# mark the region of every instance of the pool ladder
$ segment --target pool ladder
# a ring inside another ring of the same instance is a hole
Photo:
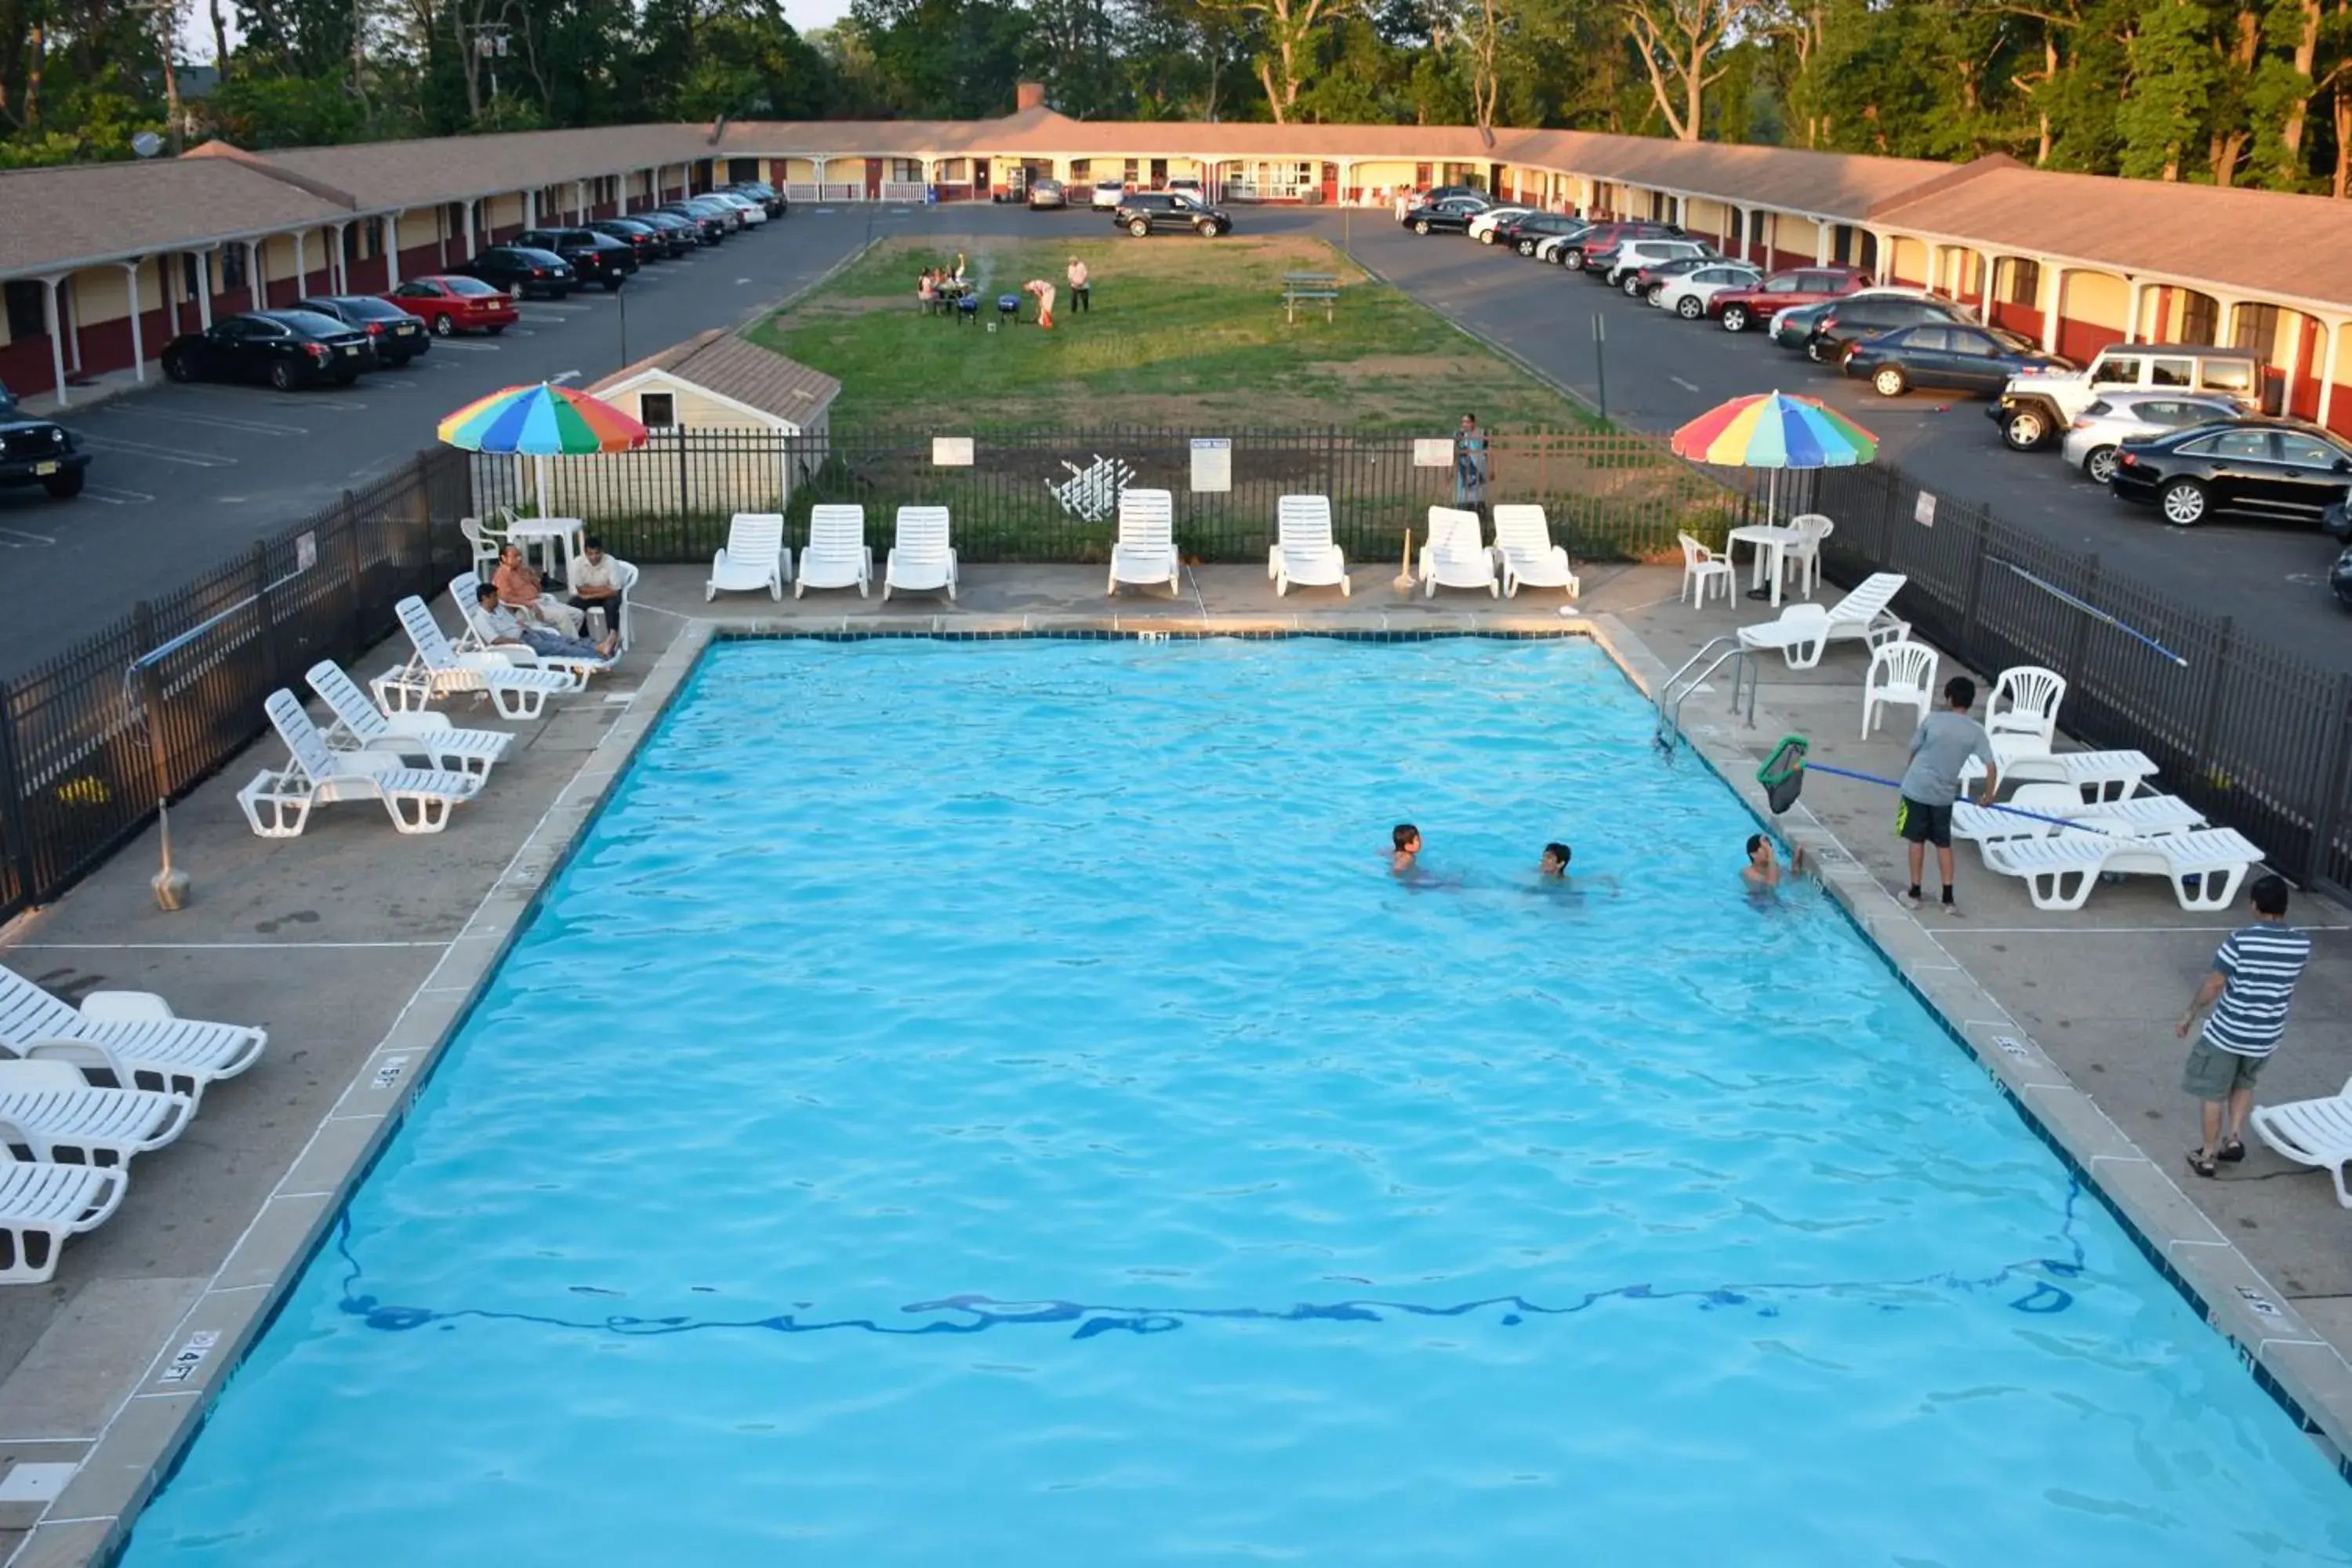
[[[1716,636],[1681,666],[1658,690],[1654,738],[1662,749],[1670,751],[1682,734],[1679,717],[1684,700],[1728,659],[1733,664],[1731,706],[1734,713],[1741,713],[1741,692],[1746,692],[1745,722],[1751,729],[1754,724],[1754,709],[1759,675],[1747,649],[1733,634]]]

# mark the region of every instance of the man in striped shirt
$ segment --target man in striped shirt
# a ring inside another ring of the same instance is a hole
[[[2266,874],[2254,883],[2251,896],[2256,921],[2231,932],[2216,953],[2213,967],[2177,1026],[2176,1034],[2185,1038],[2200,1013],[2212,1009],[2184,1070],[2183,1089],[2200,1101],[2202,1143],[2189,1158],[2195,1173],[2210,1178],[2217,1174],[2217,1163],[2243,1160],[2242,1129],[2252,1105],[2253,1083],[2282,1038],[2292,993],[2308,961],[2312,943],[2308,934],[2285,924],[2289,890],[2283,878]]]

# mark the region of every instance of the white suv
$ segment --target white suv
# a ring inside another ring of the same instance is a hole
[[[1706,300],[1727,288],[1754,288],[1764,275],[1757,267],[1736,261],[1722,261],[1667,278],[1653,288],[1649,294],[1650,302],[1689,321],[1698,321],[1705,313]]]
[[[1666,238],[1643,238],[1624,240],[1618,247],[1605,279],[1612,287],[1625,287],[1633,273],[1644,267],[1669,260],[1704,258],[1712,255],[1710,247],[1694,241]]]
[[[1092,187],[1090,206],[1097,211],[1115,211],[1126,199],[1126,186],[1121,181],[1106,180],[1095,183]]]
[[[2103,349],[2084,369],[2071,373],[2024,374],[2011,377],[1989,410],[2010,448],[2023,451],[2039,447],[2058,437],[2105,392],[2139,390],[2225,398],[2250,414],[2262,412],[2265,383],[2263,357],[2251,350],[2213,346],[2119,343]]]

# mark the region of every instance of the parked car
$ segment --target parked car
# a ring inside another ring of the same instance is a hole
[[[1127,190],[1123,181],[1105,180],[1096,183],[1092,187],[1091,207],[1097,212],[1114,211],[1126,200]]]
[[[1980,320],[1974,309],[1918,288],[1904,286],[1874,285],[1815,304],[1778,310],[1769,317],[1768,333],[1777,346],[1794,351],[1804,351],[1814,328],[1824,315],[1846,302],[1879,299],[1940,300],[1955,318],[1975,323]]]
[[[368,334],[378,358],[384,365],[403,365],[427,352],[431,341],[424,320],[402,307],[374,295],[309,297],[296,301],[292,309],[327,316]]]
[[[790,204],[782,193],[767,181],[733,181],[720,189],[759,203],[772,218],[788,216]]]
[[[1056,179],[1041,177],[1030,180],[1027,186],[1027,204],[1032,210],[1063,210],[1068,206],[1067,192],[1062,182]]]
[[[727,209],[737,215],[743,227],[754,227],[771,221],[769,211],[761,202],[728,188],[719,188],[704,194],[699,199]]]
[[[1201,179],[1192,177],[1179,177],[1166,180],[1165,190],[1171,194],[1186,195],[1204,205],[1208,205]]]
[[[1601,272],[1606,281],[1632,297],[1639,298],[1643,290],[1635,279],[1644,269],[1683,260],[1695,264],[1719,258],[1710,246],[1686,239],[1638,238],[1621,241]],[[1593,253],[1588,252],[1589,266]]]
[[[2243,412],[2228,400],[2149,391],[2115,391],[2095,400],[2072,420],[2061,444],[2064,459],[2103,486],[2111,479],[2122,442],[2139,439],[2193,425],[2230,420]]]
[[[1190,230],[1206,237],[1214,237],[1232,231],[1232,218],[1222,210],[1206,205],[1188,195],[1170,192],[1141,192],[1129,195],[1113,213],[1113,223],[1139,238],[1155,231]]]
[[[1682,231],[1675,226],[1647,221],[1613,220],[1591,225],[1583,235],[1563,245],[1553,253],[1553,258],[1571,270],[1587,270],[1593,257],[1629,238],[1682,238]]]
[[[436,275],[405,280],[383,296],[392,303],[424,321],[433,336],[447,337],[460,331],[481,331],[495,336],[520,319],[512,299],[503,290],[475,278],[459,275]]]
[[[2264,381],[2263,357],[2252,351],[2204,345],[2116,344],[2101,350],[2082,370],[2064,377],[2032,377],[2006,388],[1990,414],[2000,427],[2005,443],[2015,450],[2032,450],[2056,437],[2088,404],[2110,390],[2147,390],[2222,396],[2250,413],[2261,412]]]
[[[594,232],[629,246],[640,264],[683,253],[692,247],[691,242],[681,234],[674,237],[646,221],[635,218],[610,218],[591,221],[586,226]]]
[[[722,238],[741,231],[748,225],[740,209],[730,205],[714,201],[707,196],[693,196],[677,199],[664,205],[660,210],[671,210],[685,216],[711,220],[716,223],[718,235]]]
[[[1754,289],[1723,290],[1707,302],[1706,313],[1719,321],[1727,331],[1738,332],[1770,318],[1776,311],[1829,302],[1871,286],[1871,275],[1853,267],[1824,266],[1790,268],[1766,275]]]
[[[1419,195],[1415,205],[1432,205],[1450,198],[1462,197],[1473,198],[1484,204],[1492,205],[1491,198],[1480,188],[1465,185],[1445,185],[1434,187]]]
[[[706,247],[719,245],[732,229],[725,216],[682,201],[660,205],[645,216],[667,216],[691,226],[698,245]]]
[[[1484,198],[1474,195],[1454,195],[1412,208],[1402,220],[1404,226],[1422,237],[1440,232],[1466,233],[1470,220],[1489,208]]]
[[[2122,444],[2110,482],[2111,493],[2124,500],[2156,506],[2164,521],[2179,527],[2195,526],[2218,512],[2317,524],[2352,485],[2352,444],[2303,421],[2242,416],[2226,424],[2197,426]]]
[[[1805,344],[1806,356],[1815,363],[1840,364],[1853,344],[1903,326],[1934,322],[1958,322],[1961,318],[1948,303],[1930,298],[1858,296],[1829,304],[1817,319]]]
[[[2030,340],[2003,329],[1931,321],[1890,331],[1853,344],[1842,360],[1845,374],[1868,381],[1880,395],[1894,398],[1915,387],[1995,394],[2013,375],[2033,368],[2072,369],[2071,363],[2045,353]]]
[[[1759,269],[1745,263],[1725,261],[1717,258],[1661,279],[1655,288],[1645,294],[1650,302],[1689,321],[1698,320],[1706,313],[1706,301],[1717,293],[1728,289],[1754,287],[1763,277]]]
[[[586,227],[526,229],[509,243],[515,247],[553,253],[570,266],[580,286],[595,281],[608,292],[617,291],[640,265],[633,247],[625,242]]]
[[[1521,205],[1498,205],[1488,207],[1472,217],[1465,231],[1471,237],[1489,246],[1498,243],[1494,231],[1499,224],[1528,214],[1533,209]]]
[[[379,363],[367,334],[335,319],[307,310],[289,309],[242,313],[218,321],[204,331],[176,336],[163,351],[162,364],[167,377],[175,382],[207,380],[265,382],[281,391],[324,383],[347,384]]]
[[[2327,508],[2322,514],[2322,529],[2331,537],[2340,542],[2352,542],[2352,487],[2347,487],[2345,496]],[[2339,571],[2343,563],[2339,561]]]
[[[517,298],[538,296],[554,300],[565,299],[578,282],[571,267],[557,253],[509,244],[490,247],[456,270],[509,291]]]
[[[2347,547],[2337,558],[2330,573],[2329,583],[2331,589],[2343,605],[2352,609],[2352,547]]]
[[[1522,257],[1533,258],[1540,244],[1546,240],[1581,232],[1587,226],[1580,220],[1556,214],[1531,212],[1505,222],[1496,228],[1497,243],[1507,245]]]
[[[1595,226],[1586,219],[1572,220],[1572,226],[1556,235],[1549,235],[1539,240],[1533,254],[1535,259],[1555,265],[1568,264],[1570,255],[1573,252],[1575,267],[1581,268],[1581,243]]]
[[[91,454],[79,450],[73,434],[56,422],[24,413],[8,387],[0,384],[0,488],[41,487],[54,499],[69,499],[81,492]]]

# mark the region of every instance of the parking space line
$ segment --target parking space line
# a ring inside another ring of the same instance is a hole
[[[579,312],[588,310],[591,307],[583,304],[556,301],[543,301],[541,308],[549,310],[562,312]]]
[[[54,546],[57,542],[54,537],[28,532],[0,526],[0,547],[14,549],[34,548]]]
[[[84,499],[110,505],[131,505],[152,503],[156,498],[152,494],[107,485],[86,483],[82,495]]]
[[[236,459],[221,456],[114,438],[90,436],[85,433],[82,437],[83,443],[98,450],[124,452],[196,468],[220,468],[235,465]]]
[[[270,422],[242,419],[215,415],[197,414],[144,406],[135,411],[145,417],[262,435],[306,435],[310,433],[305,427]],[[119,414],[133,412],[118,406],[106,412]]]
[[[521,321],[532,323],[536,325],[557,326],[568,324],[568,321],[562,317],[542,315],[535,313],[523,313],[519,318]]]
[[[498,353],[500,345],[494,343],[462,342],[451,341],[444,341],[436,346],[436,351],[448,351],[476,353]]]

